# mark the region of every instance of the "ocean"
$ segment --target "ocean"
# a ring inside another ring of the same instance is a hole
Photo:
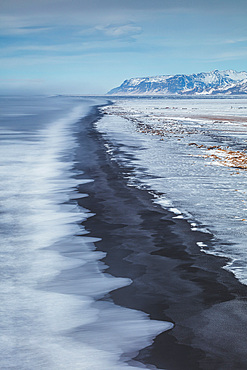
[[[194,369],[230,369],[237,364],[246,365],[245,325],[246,309],[241,286],[247,283],[247,253],[246,249],[247,217],[246,179],[247,155],[245,151],[247,138],[247,98],[206,99],[172,98],[110,98],[98,97],[34,96],[30,97],[0,96],[0,219],[1,251],[0,272],[1,276],[0,305],[0,368],[21,370],[42,369],[53,370],[62,369],[105,370],[173,368]],[[168,367],[169,361],[178,361],[179,365]],[[158,337],[163,339],[153,347],[153,343]],[[228,271],[220,272],[221,265]],[[176,240],[176,226],[179,234]]]
[[[130,284],[131,280],[127,278],[116,278],[104,272],[106,268],[101,260],[105,254],[96,250],[95,243],[97,239],[90,236],[89,232],[83,227],[82,222],[93,215],[89,210],[78,206],[78,199],[88,196],[77,191],[80,184],[93,182],[92,178],[80,179],[81,172],[76,169],[75,152],[79,145],[77,134],[83,130],[83,120],[89,113],[94,105],[101,105],[107,103],[105,99],[62,97],[16,97],[2,96],[0,100],[0,202],[1,261],[0,266],[1,281],[0,302],[0,369],[32,370],[37,369],[133,369],[144,365],[129,365],[128,361],[142,348],[147,346],[158,333],[172,327],[172,324],[150,320],[147,314],[115,305],[112,301],[103,299],[110,291]],[[83,156],[80,163],[83,169]],[[82,333],[79,340],[77,333]]]

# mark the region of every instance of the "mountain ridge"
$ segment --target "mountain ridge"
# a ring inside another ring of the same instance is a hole
[[[223,71],[215,70],[210,72],[204,72],[188,75],[184,74],[170,75],[162,75],[147,77],[139,77],[126,80],[119,86],[111,90],[106,94],[111,95],[238,95],[247,94],[247,72],[244,71],[240,72],[233,70],[225,70]]]

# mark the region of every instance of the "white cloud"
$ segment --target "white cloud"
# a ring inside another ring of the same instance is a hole
[[[44,23],[40,22],[41,23],[37,23],[37,19],[31,19],[19,18],[11,16],[0,16],[0,34],[3,35],[26,35],[43,32],[49,31],[53,28],[49,26],[47,26],[44,21]],[[41,24],[38,27],[37,24]]]
[[[124,37],[128,37],[137,35],[141,33],[142,32],[142,28],[136,25],[132,24],[127,24],[123,25],[114,25],[100,26],[96,26],[95,29],[96,31],[100,31],[101,32],[107,36],[119,38]]]
[[[238,37],[240,38],[229,39],[225,40],[225,43],[228,44],[234,44],[247,42],[247,37]]]
[[[19,83],[17,84],[23,83],[21,84],[30,83],[42,83],[45,81],[42,79],[38,79],[22,78],[0,78],[0,82],[3,83],[10,83],[14,84]]]
[[[61,12],[65,15],[69,13],[79,14],[105,12],[106,13],[110,11],[117,12],[127,10],[146,10],[148,11],[153,10],[182,9],[196,9],[212,11],[218,10],[222,12],[227,11],[233,11],[246,10],[246,0],[235,0],[234,2],[231,0],[174,0],[77,0],[29,0],[1,0],[0,9],[2,15],[7,13],[27,15],[34,14],[48,14]]]
[[[233,60],[241,58],[246,58],[247,56],[247,48],[244,48],[240,50],[236,50],[223,52],[217,56],[218,59],[227,60]]]

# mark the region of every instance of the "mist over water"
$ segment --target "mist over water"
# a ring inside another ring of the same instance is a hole
[[[1,97],[0,153],[0,213],[1,254],[0,267],[1,282],[0,297],[0,368],[23,369],[117,369],[145,367],[139,364],[128,365],[127,360],[131,359],[138,350],[150,344],[154,336],[162,331],[170,328],[171,324],[152,321],[144,313],[116,306],[110,301],[98,301],[112,290],[130,284],[130,279],[112,277],[104,272],[106,266],[100,261],[105,254],[95,250],[96,239],[90,237],[80,222],[93,215],[89,211],[77,206],[75,199],[86,195],[77,193],[77,186],[84,181],[94,181],[76,179],[77,173],[74,168],[74,152],[78,144],[76,134],[80,128],[79,120],[89,112],[92,105],[100,102],[92,100],[38,97],[30,99]]]

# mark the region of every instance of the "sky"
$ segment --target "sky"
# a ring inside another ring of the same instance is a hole
[[[0,94],[17,93],[74,94],[102,94],[119,85],[126,79],[133,77],[182,74],[189,74],[217,70],[233,69],[239,71],[247,70],[247,0],[241,0],[37,0],[0,0]]]

